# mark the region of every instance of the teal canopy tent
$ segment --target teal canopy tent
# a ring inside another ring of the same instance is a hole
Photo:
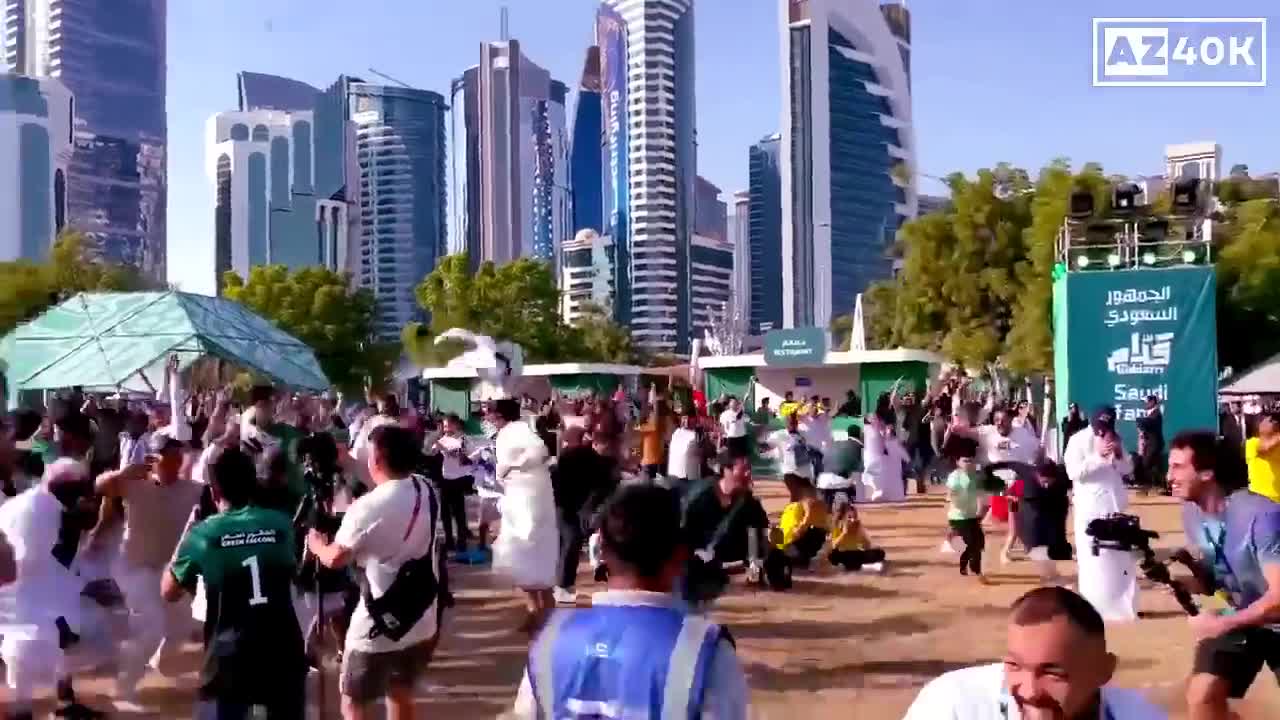
[[[321,391],[330,385],[309,347],[238,303],[225,299],[171,291],[167,292],[82,293],[60,303],[29,323],[23,324],[0,341],[0,361],[7,365],[7,383],[11,401],[22,390],[48,390],[79,386],[89,389],[147,389],[161,385],[164,364],[169,356],[177,353],[184,368],[204,356],[216,357],[267,378],[280,385],[305,390]]]

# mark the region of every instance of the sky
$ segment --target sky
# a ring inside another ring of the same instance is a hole
[[[1280,7],[1271,0],[1218,0],[1207,9],[1204,0],[1126,0],[1122,11],[1128,17],[1265,17],[1272,12],[1268,43],[1271,88],[1096,88],[1091,86],[1091,17],[1117,15],[1115,0],[907,0],[912,14],[913,111],[919,173],[924,176],[973,171],[1005,161],[1034,171],[1057,157],[1100,162],[1108,172],[1138,175],[1161,173],[1165,144],[1209,140],[1222,144],[1225,167],[1244,162],[1256,173],[1280,169]],[[248,70],[292,77],[324,88],[342,73],[374,79],[371,67],[410,85],[447,94],[450,81],[479,60],[479,43],[498,39],[500,7],[510,8],[510,32],[530,58],[574,89],[579,79],[586,47],[592,43],[596,0],[220,0],[170,0],[168,50],[169,193],[168,222],[170,279],[183,284],[187,270],[212,264],[213,191],[205,163],[205,123],[211,115],[236,108],[236,72]],[[696,0],[698,171],[728,194],[748,186],[748,146],[779,129],[781,107],[779,0]],[[943,194],[939,182],[921,176],[921,192]]]

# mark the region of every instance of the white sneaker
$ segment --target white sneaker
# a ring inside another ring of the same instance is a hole
[[[553,598],[558,605],[577,605],[577,592],[556,586],[553,591]]]
[[[876,502],[880,500],[884,495],[884,491],[877,489],[871,493],[870,498],[872,502]]]
[[[876,563],[864,564],[861,568],[862,571],[876,573],[883,573],[884,569],[884,563],[882,562]]]

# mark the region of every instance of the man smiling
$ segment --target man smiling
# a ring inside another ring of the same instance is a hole
[[[1043,587],[1028,592],[1013,604],[1008,628],[1007,647],[1003,663],[966,668],[947,673],[925,685],[903,720],[1164,720],[1168,715],[1134,691],[1108,687],[1117,665],[1117,657],[1107,650],[1103,618],[1083,597],[1063,587]]]

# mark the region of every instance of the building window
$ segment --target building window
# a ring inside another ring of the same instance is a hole
[[[233,141],[245,141],[249,139],[250,135],[248,125],[241,123],[235,123],[230,130],[230,139]]]

